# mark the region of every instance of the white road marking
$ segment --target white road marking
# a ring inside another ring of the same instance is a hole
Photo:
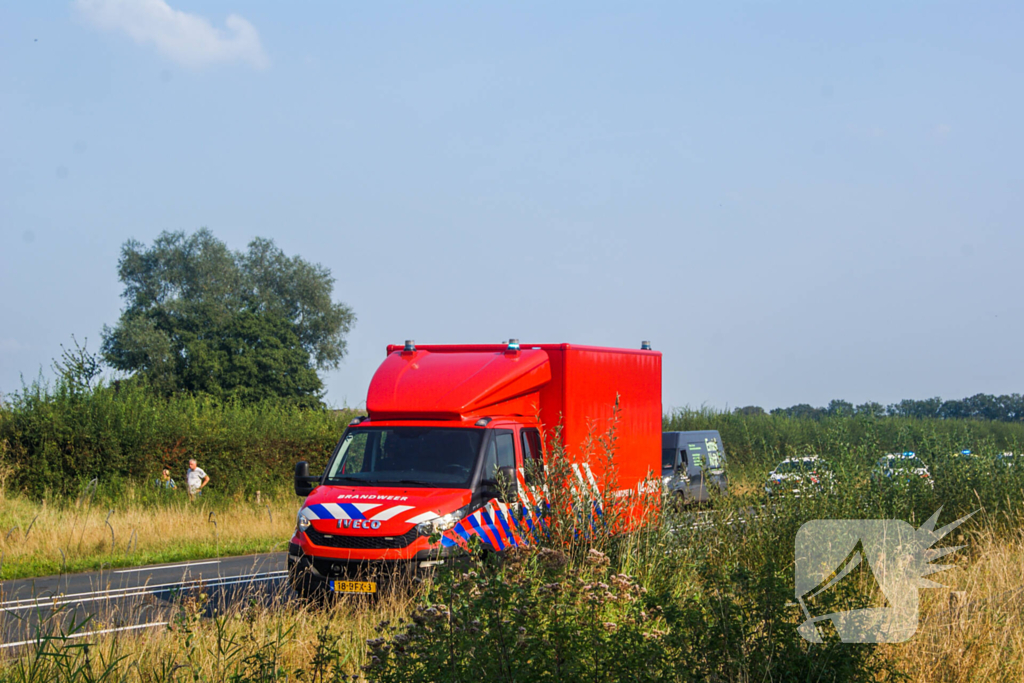
[[[76,633],[69,635],[64,638],[55,637],[51,637],[50,640],[74,639],[117,632],[138,630],[148,628],[152,628],[166,625],[170,622],[163,621],[131,626],[112,628],[80,633]],[[0,649],[29,645],[39,642],[37,639],[0,644]]]
[[[288,570],[279,570],[267,573],[226,577],[210,581],[195,580],[188,582],[178,582],[100,591],[54,596],[47,598],[27,598],[0,603],[0,611],[17,611],[40,607],[54,607],[106,600],[141,596],[167,592],[175,588],[185,589],[199,586],[212,587],[221,587],[249,583],[269,581],[285,577]]]
[[[121,574],[145,571],[150,570],[159,570],[208,565],[215,564],[219,564],[221,560],[211,560],[213,561],[197,562],[191,562],[169,565],[162,565],[139,567],[114,571],[115,574]]]

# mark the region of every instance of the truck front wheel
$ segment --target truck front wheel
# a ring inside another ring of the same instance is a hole
[[[296,592],[300,599],[308,601],[322,601],[328,594],[327,581],[312,573],[310,565],[302,562],[293,562],[290,558],[288,569],[289,583],[292,589]]]

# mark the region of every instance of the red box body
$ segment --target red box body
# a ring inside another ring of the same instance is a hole
[[[561,440],[569,462],[588,461],[598,483],[605,483],[604,456],[595,440],[606,435],[612,426],[617,401],[619,418],[615,424],[617,447],[614,453],[615,489],[643,493],[645,484],[660,476],[662,417],[661,353],[656,351],[609,348],[567,344],[521,344],[518,353],[509,353],[506,345],[422,345],[404,359],[401,346],[388,346],[388,358],[373,379],[366,403],[371,420],[430,419],[471,422],[481,417],[506,417],[525,425],[540,422],[550,455],[556,426],[561,426]]]

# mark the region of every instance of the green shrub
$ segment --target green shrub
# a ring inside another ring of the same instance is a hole
[[[848,512],[859,518],[874,503],[857,488],[832,496],[793,500],[763,509],[756,494],[719,498],[717,513],[698,525],[695,512],[666,502],[661,519],[629,531],[609,498],[602,502],[602,515],[594,516],[573,491],[566,457],[553,457],[547,469],[548,533],[533,534],[529,546],[494,555],[477,542],[469,544],[467,557],[448,561],[425,587],[410,621],[381,624],[379,636],[368,641],[367,679],[384,683],[404,681],[621,681],[864,681],[886,672],[891,680],[899,674],[872,644],[808,643],[796,631],[805,616],[794,605],[792,572],[796,531],[804,521]],[[598,440],[591,457],[608,458],[615,447],[615,424]],[[858,595],[858,585],[842,585],[830,599],[838,602]],[[553,451],[565,456],[556,440]]]
[[[288,402],[270,401],[249,405],[219,401],[207,396],[158,397],[139,384],[104,385],[81,391],[60,382],[53,388],[39,381],[10,396],[0,410],[1,465],[10,470],[6,485],[34,497],[77,495],[85,483],[95,479],[106,496],[115,497],[130,481],[147,482],[156,479],[164,466],[181,482],[189,459],[194,457],[210,475],[213,489],[226,496],[247,489],[272,490],[290,485],[293,464],[303,458],[322,468],[353,412],[302,408]]]

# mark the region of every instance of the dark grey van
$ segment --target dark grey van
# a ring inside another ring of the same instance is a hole
[[[726,462],[725,451],[718,431],[663,432],[662,440],[662,478],[668,492],[681,494],[686,503],[706,503],[710,499],[708,488],[715,489],[724,494],[727,488]]]

